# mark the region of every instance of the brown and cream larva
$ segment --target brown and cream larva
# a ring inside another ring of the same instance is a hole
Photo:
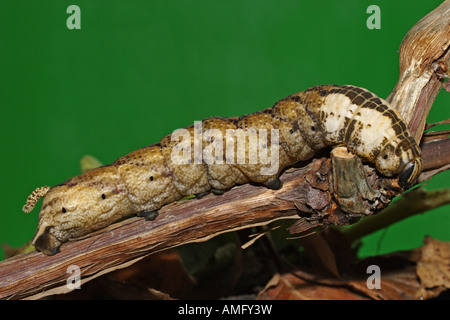
[[[422,164],[420,149],[397,112],[385,101],[367,90],[354,86],[320,85],[289,96],[275,103],[273,107],[251,114],[238,117],[226,118],[215,117],[206,119],[200,123],[202,132],[200,140],[195,125],[182,130],[180,135],[169,135],[161,139],[159,143],[136,150],[116,160],[113,164],[100,167],[70,179],[58,186],[37,188],[29,197],[23,211],[30,212],[40,198],[45,196],[39,216],[39,223],[33,242],[36,249],[48,255],[55,254],[62,243],[105,227],[123,218],[135,215],[142,216],[149,220],[154,219],[162,206],[192,194],[202,195],[208,192],[219,194],[237,185],[251,182],[262,184],[271,189],[282,188],[278,176],[282,170],[296,161],[309,159],[324,147],[342,145],[365,161],[374,164],[379,173],[389,177],[398,176],[400,184],[405,187],[411,186],[421,172]],[[275,164],[261,161],[249,161],[258,149],[269,151],[275,160]],[[227,133],[242,131],[248,146],[242,151]],[[267,133],[266,138],[252,147],[250,141],[253,132]],[[215,162],[197,158],[214,144],[222,147],[209,152]],[[266,170],[270,166],[276,170]]]

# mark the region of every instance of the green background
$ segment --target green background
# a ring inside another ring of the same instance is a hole
[[[281,1],[231,0],[126,1],[0,0],[0,137],[1,141],[0,242],[15,247],[23,245],[34,236],[40,206],[29,215],[20,211],[27,197],[38,186],[58,184],[80,172],[79,161],[85,154],[92,154],[106,164],[133,150],[154,143],[177,128],[184,127],[209,116],[233,116],[253,112],[270,106],[280,98],[318,84],[352,84],[365,87],[385,98],[389,94],[398,79],[398,49],[403,36],[421,18],[440,4],[441,0],[401,0]],[[425,234],[443,240],[450,240],[450,207],[446,206],[425,214],[411,218],[365,238],[361,253],[368,255],[421,246]],[[450,94],[441,91],[427,121],[432,122],[450,118]],[[366,27],[367,7],[374,4],[381,8],[381,30],[370,30]],[[66,8],[74,3],[81,8],[81,30],[68,30]],[[449,186],[450,171],[436,176],[427,186],[427,190]]]

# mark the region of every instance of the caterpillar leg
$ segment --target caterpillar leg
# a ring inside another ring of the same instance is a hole
[[[148,221],[153,221],[158,216],[158,212],[156,211],[144,211],[146,212],[141,212],[137,213],[138,218],[139,217],[143,217]]]
[[[270,189],[274,190],[278,190],[282,188],[283,184],[281,180],[278,177],[274,178],[274,179],[264,183],[265,186]]]
[[[203,192],[202,192],[195,194],[195,197],[199,199],[200,199],[209,194],[210,192],[210,190],[207,191]]]
[[[224,190],[224,189],[211,188],[211,193],[213,193],[215,195],[221,195],[225,193],[227,190],[228,192],[228,189]]]

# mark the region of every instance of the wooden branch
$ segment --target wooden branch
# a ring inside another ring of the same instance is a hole
[[[400,48],[400,73],[398,82],[386,100],[399,110],[403,118],[409,124],[410,130],[419,142],[425,128],[426,119],[433,103],[442,86],[444,80],[449,77],[450,63],[450,1],[446,0],[442,4],[419,21],[410,29],[402,41]]]
[[[204,241],[224,232],[265,225],[278,220],[299,219],[299,214],[309,218],[301,223],[313,225],[321,223],[348,224],[355,220],[341,211],[332,194],[332,166],[329,157],[312,160],[306,167],[289,169],[280,177],[284,184],[281,190],[273,191],[262,187],[249,185],[239,186],[220,196],[209,195],[201,199],[193,199],[172,204],[161,209],[159,217],[154,221],[148,222],[141,218],[131,218],[77,240],[63,244],[60,253],[51,257],[35,252],[19,255],[0,262],[0,299],[32,299],[69,291],[66,282],[69,276],[67,269],[71,264],[80,267],[82,283],[119,268],[124,268],[150,254],[187,243]],[[444,78],[448,75],[450,36],[450,0],[446,0],[443,4],[420,21],[410,30],[402,43],[400,54],[401,67],[399,81],[388,99],[402,113],[418,140],[422,135],[426,117]],[[450,160],[439,163],[428,164],[437,157],[436,152],[448,151],[448,141],[441,139],[437,145],[423,147],[425,167],[433,171],[449,167]],[[380,187],[384,180],[380,180],[372,168],[365,166],[366,173],[371,176],[371,187]],[[385,204],[381,200],[372,208],[371,213],[378,212]],[[393,194],[384,196],[389,199]]]
[[[427,172],[433,170],[438,170],[444,167],[450,163],[450,138],[445,138],[441,139],[425,142],[421,144],[422,156],[424,162],[424,166],[423,170]]]
[[[407,193],[397,201],[394,202],[379,214],[372,216],[366,218],[346,229],[342,230],[342,232],[350,242],[352,242],[364,236],[384,228],[394,223],[417,214],[423,213],[441,206],[443,205],[450,204],[450,188],[426,192],[424,189],[418,188]]]

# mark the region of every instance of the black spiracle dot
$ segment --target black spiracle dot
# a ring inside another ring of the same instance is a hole
[[[102,199],[106,199],[106,195],[104,194],[101,195]]]
[[[150,181],[154,181],[154,177],[152,176],[150,176]]]
[[[314,126],[311,126],[311,130],[314,131],[316,130]]]
[[[388,157],[388,155],[386,153],[383,157],[383,159],[387,159]]]
[[[293,134],[294,132],[294,130],[292,129],[290,129],[290,133]]]
[[[67,211],[63,206],[61,212],[64,213],[68,212]]]

